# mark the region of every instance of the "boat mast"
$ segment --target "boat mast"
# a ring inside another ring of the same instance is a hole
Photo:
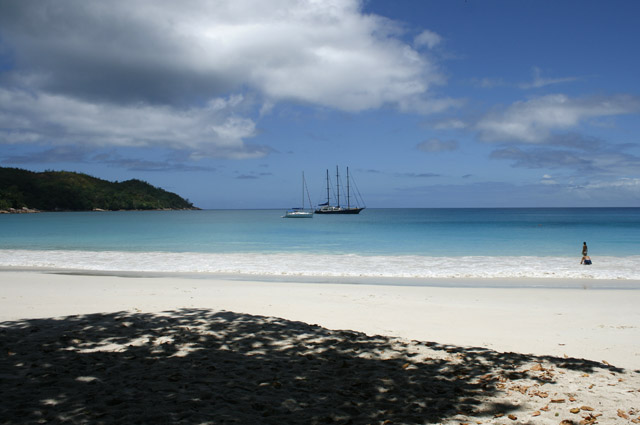
[[[304,197],[305,187],[304,170],[302,173],[302,209],[304,209]]]
[[[329,173],[327,168],[326,173],[327,191],[327,206],[331,205],[330,204],[330,196],[329,179]]]
[[[313,205],[311,201],[310,194],[308,190],[308,188],[306,184],[306,180],[304,178],[304,171],[303,173],[303,182],[304,190],[306,190],[307,197],[309,205],[309,208],[312,209],[313,207]]]
[[[347,166],[347,197],[348,205],[347,207],[349,210],[350,206],[350,194],[349,177],[349,169]]]
[[[336,168],[336,177],[337,195],[337,207],[340,207],[340,188],[339,173],[339,169],[337,165]]]

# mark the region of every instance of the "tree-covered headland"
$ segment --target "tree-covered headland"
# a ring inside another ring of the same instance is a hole
[[[6,211],[15,210],[64,211],[119,210],[192,209],[196,209],[191,202],[182,198],[176,194],[151,185],[143,181],[135,179],[119,182],[110,182],[81,173],[61,171],[34,172],[22,169],[0,167],[0,210]]]

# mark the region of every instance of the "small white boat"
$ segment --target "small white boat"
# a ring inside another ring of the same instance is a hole
[[[298,208],[293,208],[289,210],[288,210],[283,217],[284,218],[313,218],[314,211],[303,210]]]
[[[309,205],[311,209],[311,203],[309,194],[304,176],[304,171],[302,174],[302,208],[293,208],[285,212],[284,218],[313,218],[314,213],[313,209],[305,210],[304,206],[305,200],[305,191],[309,201]]]

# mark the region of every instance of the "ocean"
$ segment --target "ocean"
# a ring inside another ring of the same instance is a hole
[[[366,209],[359,215],[317,215],[311,219],[282,219],[284,210],[125,211],[119,212],[71,212],[0,215],[0,267],[7,269],[37,269],[94,272],[183,273],[250,275],[276,278],[347,278],[351,281],[372,278],[476,278],[599,279],[626,281],[640,280],[640,208],[503,208],[499,209]],[[586,240],[593,263],[589,266],[580,265],[582,245]]]

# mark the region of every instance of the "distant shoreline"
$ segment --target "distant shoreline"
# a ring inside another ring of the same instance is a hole
[[[16,208],[0,209],[0,214],[17,214],[32,213],[55,212],[106,212],[129,211],[189,211],[193,210],[202,211],[277,211],[289,209],[287,207],[241,208],[201,208],[197,207],[185,208],[162,208],[140,209],[121,209],[113,210],[97,208],[85,210],[42,210],[34,208],[23,207],[21,208]],[[367,207],[368,210],[565,210],[569,209],[574,210],[592,210],[621,209],[640,209],[640,207],[632,206],[590,207],[592,206],[578,207],[519,207],[514,207],[393,207]]]
[[[40,213],[44,211],[42,211],[37,209],[33,209],[25,207],[23,207],[18,209],[14,208],[4,209],[0,209],[0,214],[19,214],[36,213]]]
[[[19,209],[14,208],[4,209],[0,210],[0,214],[25,214],[40,213],[63,212],[107,212],[130,211],[179,211],[198,210],[202,210],[198,207],[184,208],[167,208],[145,209],[126,209],[110,210],[97,208],[89,210],[42,210],[24,207]]]

